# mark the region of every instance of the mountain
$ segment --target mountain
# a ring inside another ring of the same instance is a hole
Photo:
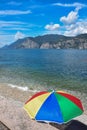
[[[57,49],[66,49],[70,48],[79,49],[87,49],[87,34],[81,34],[77,36],[73,37],[69,37],[62,35],[52,34],[48,34],[50,35],[46,35],[34,37],[28,37],[21,39],[19,39],[13,43],[6,47],[7,48],[17,49],[26,48],[34,48],[47,49],[51,48],[52,50],[52,48]]]
[[[26,48],[39,48],[39,44],[34,41],[34,39],[29,37],[30,38],[19,39],[13,43],[8,46],[7,48],[17,49]]]

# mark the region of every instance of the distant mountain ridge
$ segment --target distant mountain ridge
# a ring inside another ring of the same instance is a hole
[[[87,34],[83,34],[73,37],[69,37],[62,35],[52,34],[48,34],[46,35],[34,37],[26,37],[22,39],[19,39],[8,46],[4,47],[8,49],[10,48],[15,49],[20,49],[24,48],[28,49],[28,48],[32,49],[32,48],[47,49],[66,49],[70,48],[79,49],[87,49]]]

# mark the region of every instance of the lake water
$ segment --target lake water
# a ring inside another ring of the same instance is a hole
[[[4,83],[16,85],[23,87],[27,86],[28,87],[31,89],[40,89],[41,87],[47,89],[57,89],[62,88],[74,90],[78,90],[82,91],[87,92],[87,50],[73,50],[75,49],[67,50],[60,50],[50,49],[45,50],[37,49],[15,50],[2,50],[1,48],[0,53],[0,83]]]

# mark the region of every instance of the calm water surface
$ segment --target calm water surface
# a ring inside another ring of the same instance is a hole
[[[42,86],[45,88],[51,89],[54,88],[58,89],[59,88],[67,88],[74,90],[78,90],[87,92],[87,50],[44,50],[33,49],[29,50],[0,50],[0,83],[5,83],[23,86],[28,86],[29,88],[33,88],[37,89],[41,87]]]

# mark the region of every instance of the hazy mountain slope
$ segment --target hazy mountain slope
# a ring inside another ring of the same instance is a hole
[[[28,37],[21,39],[18,40],[6,47],[7,48],[17,49],[26,48],[33,48],[48,49],[50,48],[61,49],[73,48],[78,49],[87,49],[87,34],[82,34],[75,37],[67,37],[62,35],[52,34],[48,34],[50,35],[46,35],[34,37]]]

